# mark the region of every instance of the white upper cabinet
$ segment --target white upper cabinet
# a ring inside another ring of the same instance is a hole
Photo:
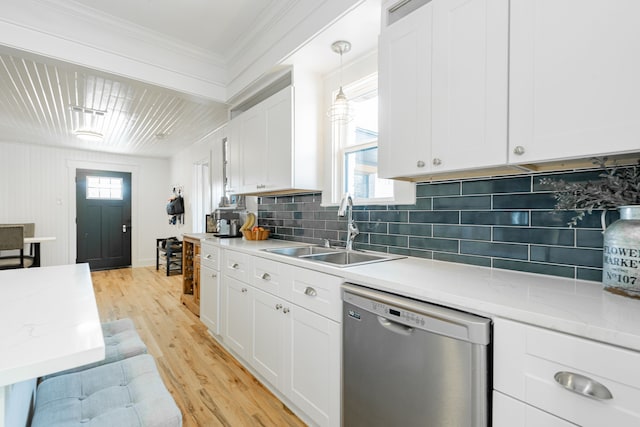
[[[387,2],[384,7],[379,47],[380,135],[380,170],[383,177],[414,177],[433,173],[503,165],[507,162],[508,40],[508,0],[411,0],[407,2]],[[406,7],[413,8],[418,8],[397,19]]]
[[[432,172],[459,170],[504,165],[507,160],[508,64],[508,0],[435,0],[434,4],[432,88]]]
[[[640,14],[640,2],[633,0],[519,0],[511,3],[510,58],[510,87],[509,128],[510,162],[515,163],[533,162],[637,151],[640,149],[640,53],[640,26],[637,21]]]
[[[293,127],[292,105],[293,101],[293,88],[289,87],[279,92],[243,113],[238,119],[238,135],[240,147],[241,180],[238,193],[248,193],[286,189],[292,185]]]
[[[384,13],[386,9],[383,4],[383,20],[379,43],[379,116],[378,169],[381,177],[388,178],[422,174],[428,171],[431,158],[431,57],[432,42],[431,35],[433,8],[430,3],[402,18],[400,22],[388,23],[389,16]]]
[[[230,125],[231,150],[230,161],[233,174],[233,194],[260,194],[292,192],[296,190],[320,190],[320,156],[318,131],[319,127],[318,84],[314,78],[293,73],[293,86],[288,86],[242,112],[231,120]]]

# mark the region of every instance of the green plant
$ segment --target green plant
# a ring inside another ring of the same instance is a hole
[[[613,209],[620,206],[640,204],[640,161],[637,165],[622,168],[616,167],[606,168],[605,163],[606,159],[596,160],[602,170],[598,180],[583,182],[567,182],[563,180],[554,180],[550,178],[541,178],[540,183],[552,189],[556,204],[556,210],[573,210],[578,213],[569,221],[568,226],[575,226],[587,213],[591,213],[595,209]]]

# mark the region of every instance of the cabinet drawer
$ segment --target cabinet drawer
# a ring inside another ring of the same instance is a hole
[[[292,267],[293,276],[292,287],[292,302],[302,307],[321,315],[341,323],[342,307],[340,289],[343,279],[339,277],[300,268]]]
[[[640,408],[637,404],[640,399],[640,353],[565,334],[501,319],[495,319],[494,334],[494,388],[540,409],[585,427],[606,425],[625,426],[640,426]],[[580,375],[600,384],[608,389],[613,397],[608,399],[597,399],[568,390],[554,378],[559,372],[568,372]]]
[[[242,253],[228,250],[223,251],[223,264],[221,268],[221,272],[226,275],[248,284],[251,257]]]
[[[220,249],[216,246],[211,244],[203,243],[201,246],[201,265],[210,268],[214,270],[220,270]]]
[[[273,261],[257,257],[253,257],[251,266],[250,283],[257,288],[287,300],[291,300],[291,293],[293,277],[293,267],[285,263]]]
[[[499,392],[493,391],[493,404],[492,427],[575,427],[575,425],[510,397]]]

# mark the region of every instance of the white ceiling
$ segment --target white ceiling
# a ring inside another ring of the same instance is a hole
[[[145,83],[0,46],[0,133],[2,140],[155,157],[169,157],[193,143],[204,138],[225,122],[227,117],[227,105],[199,98]],[[65,0],[75,8],[132,26],[151,35],[159,34],[207,51],[223,59],[229,58],[259,31],[268,30],[268,22],[282,14],[293,0],[180,0],[108,0]],[[379,24],[380,0],[367,0],[363,5],[332,25],[285,61],[289,64],[301,64],[322,73],[338,67],[338,57],[328,48],[332,41],[346,38],[353,42],[353,50],[344,62],[376,47]],[[104,141],[89,143],[78,138],[73,131],[83,128],[90,129],[104,134]],[[73,106],[81,107],[84,111],[73,110]]]
[[[289,0],[123,0],[84,0],[80,1],[70,1],[78,6],[91,9],[133,24],[143,28],[206,50],[226,59],[242,42],[269,22],[271,17],[277,15],[291,3]]]

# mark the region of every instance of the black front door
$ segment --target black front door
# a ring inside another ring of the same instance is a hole
[[[131,266],[131,173],[77,169],[76,174],[76,185],[77,263],[89,262],[91,270],[101,270]]]

